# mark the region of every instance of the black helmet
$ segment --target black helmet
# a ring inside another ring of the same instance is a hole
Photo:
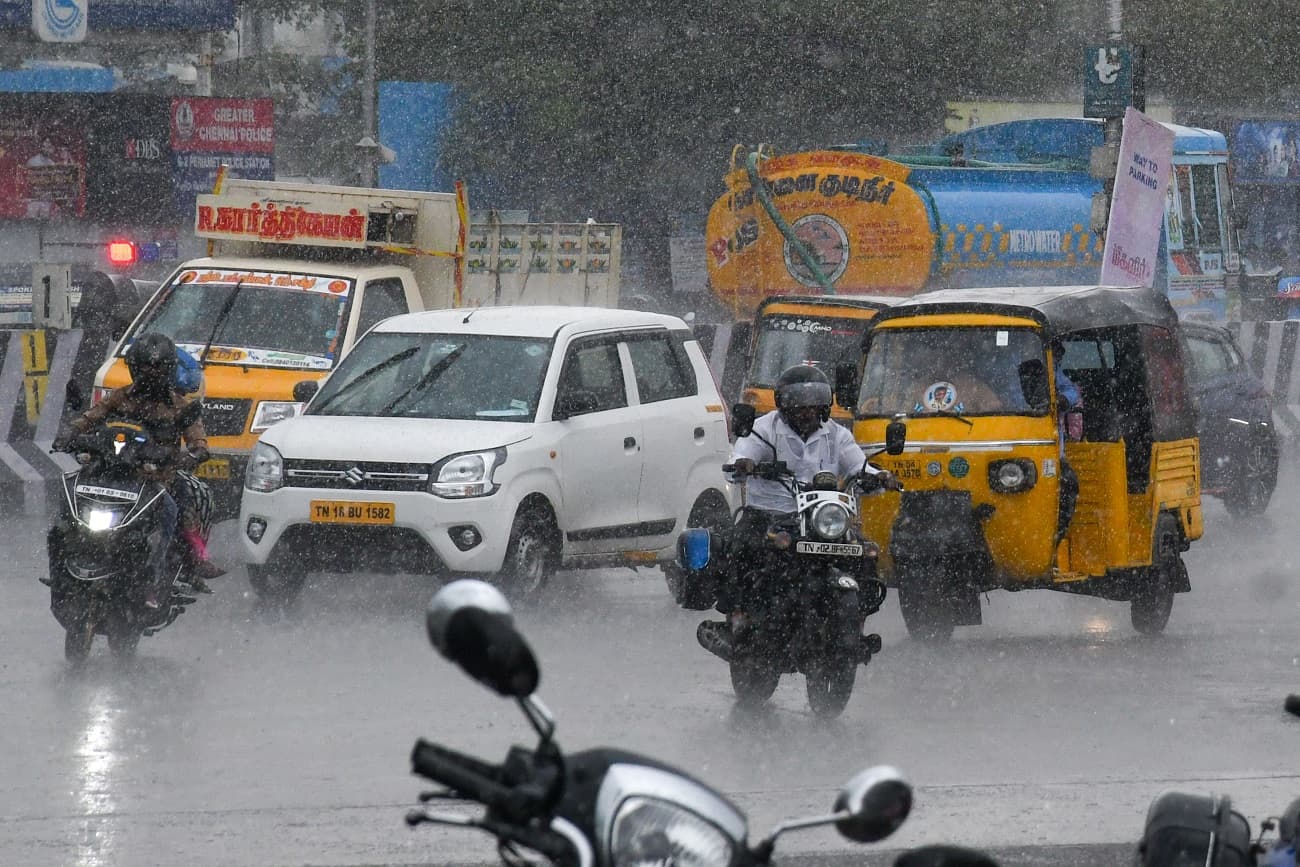
[[[831,385],[825,374],[816,367],[808,365],[797,365],[786,369],[777,380],[775,397],[778,410],[783,412],[804,407],[820,407],[822,420],[828,419],[833,398]]]
[[[143,393],[161,398],[169,394],[173,387],[178,363],[175,345],[171,339],[160,333],[152,332],[137,337],[125,354],[125,360],[133,384]]]

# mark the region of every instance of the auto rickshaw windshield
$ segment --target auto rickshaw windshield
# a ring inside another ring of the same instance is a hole
[[[857,410],[860,417],[946,413],[965,415],[1044,415],[1048,410],[1048,390],[1042,335],[1036,328],[988,327],[880,328],[870,338]]]

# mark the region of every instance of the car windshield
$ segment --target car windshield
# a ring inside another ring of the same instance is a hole
[[[485,335],[373,333],[362,339],[312,402],[306,414],[318,415],[531,421],[535,418],[542,382],[553,345],[550,339]]]
[[[860,342],[866,323],[862,318],[846,318],[783,313],[764,316],[760,323],[755,345],[754,358],[750,373],[750,386],[772,388],[782,372],[791,366],[809,364],[820,367],[831,377],[836,363],[855,362],[860,351]]]
[[[1044,350],[1039,332],[1031,328],[949,327],[941,328],[885,328],[871,336],[857,410],[861,416],[890,416],[897,414],[955,413],[961,415],[1041,415],[1046,408],[1034,409],[1024,387],[1032,376],[1041,382],[1045,374]]]
[[[293,274],[221,272],[213,282],[204,280],[209,274],[188,272],[165,289],[135,333],[160,332],[197,357],[211,339],[207,362],[273,367],[287,367],[328,370],[336,363],[352,285],[352,281]]]

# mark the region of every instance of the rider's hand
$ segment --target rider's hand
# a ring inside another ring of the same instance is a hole
[[[734,474],[740,477],[746,476],[752,474],[756,463],[751,459],[747,458],[739,458],[733,462]]]
[[[887,470],[881,470],[874,476],[881,489],[893,491],[902,491],[903,485],[896,475]]]

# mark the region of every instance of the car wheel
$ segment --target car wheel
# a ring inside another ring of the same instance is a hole
[[[559,532],[549,512],[539,508],[532,508],[520,512],[515,519],[502,567],[497,583],[510,600],[520,602],[527,602],[537,599],[556,571],[560,557]]]
[[[717,599],[717,589],[713,582],[697,579],[692,581],[676,561],[668,561],[660,564],[669,592],[676,603],[686,610],[700,611],[710,609]],[[704,495],[695,502],[687,522],[688,528],[706,528],[719,533],[725,538],[733,525],[732,515],[725,501],[719,497]]]
[[[1255,516],[1264,512],[1270,500],[1276,484],[1277,466],[1276,446],[1264,439],[1257,437],[1246,453],[1243,470],[1231,480],[1223,497],[1225,507],[1232,516],[1240,518]]]
[[[270,602],[287,603],[296,599],[304,586],[308,572],[299,564],[290,565],[273,563],[262,564],[245,564],[250,585],[261,599]]]
[[[1178,523],[1172,516],[1165,515],[1160,518],[1156,529],[1152,565],[1143,570],[1131,602],[1131,623],[1136,631],[1144,635],[1157,635],[1164,632],[1171,614],[1175,595],[1185,568],[1175,544],[1168,542],[1162,545],[1161,539],[1178,538]]]

